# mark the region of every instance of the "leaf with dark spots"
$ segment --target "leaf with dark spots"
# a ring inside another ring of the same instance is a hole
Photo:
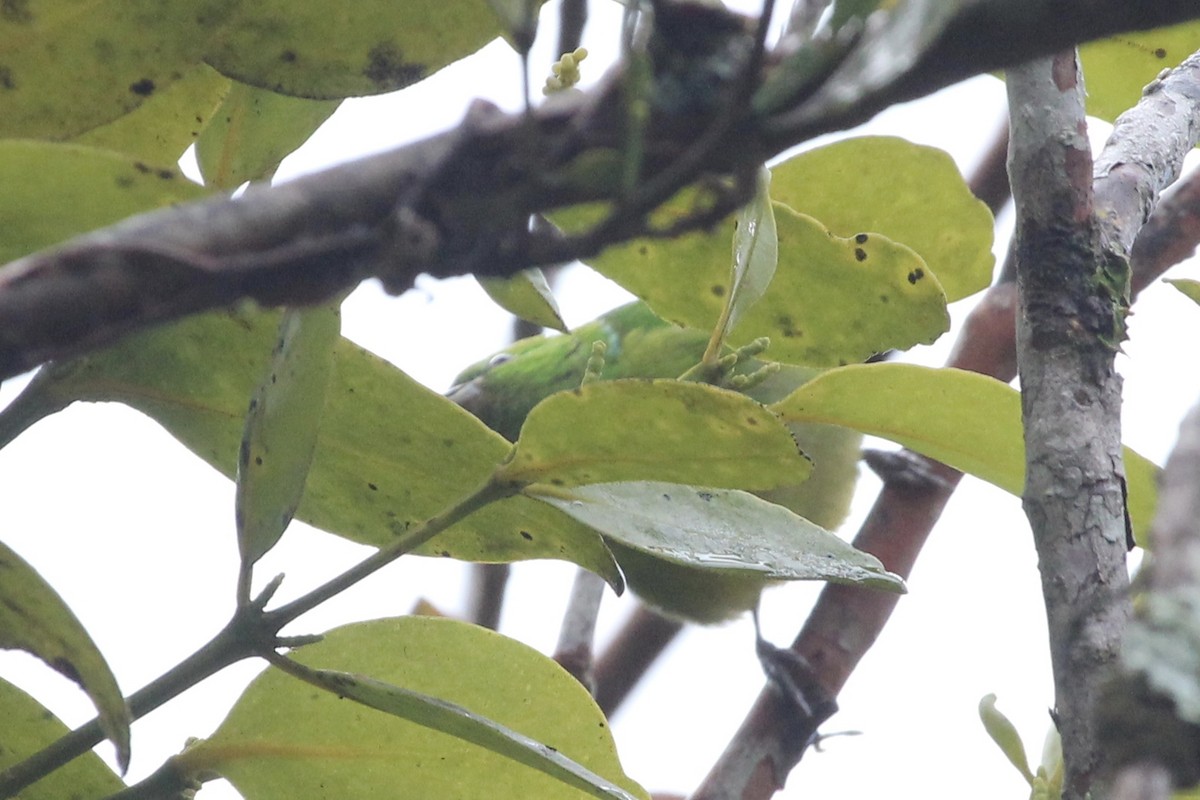
[[[141,97],[148,97],[153,94],[156,88],[156,84],[152,79],[144,78],[135,82],[129,86],[130,92]]]

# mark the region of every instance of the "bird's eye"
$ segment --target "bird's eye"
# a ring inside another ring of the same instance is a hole
[[[491,358],[488,363],[489,368],[493,368],[509,362],[513,359],[513,355],[506,353],[498,353]]]

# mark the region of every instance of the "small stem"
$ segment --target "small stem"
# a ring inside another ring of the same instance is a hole
[[[362,580],[403,555],[410,552],[476,511],[491,503],[515,494],[519,487],[497,483],[490,478],[481,487],[456,504],[408,531],[391,543],[344,572],[293,601],[265,614],[264,617],[280,628]]]
[[[591,691],[593,690],[592,670],[593,665],[595,628],[606,584],[602,578],[587,570],[578,568],[553,659]]]

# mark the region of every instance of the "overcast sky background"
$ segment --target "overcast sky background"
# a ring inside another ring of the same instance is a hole
[[[1029,790],[985,736],[975,714],[979,697],[995,691],[1037,760],[1052,698],[1045,629],[1033,546],[1017,498],[967,477],[932,535],[895,616],[840,697],[841,710],[825,731],[861,730],[862,736],[834,738],[804,758],[781,797],[971,796],[985,800],[1025,797]],[[176,664],[221,627],[232,613],[237,557],[233,520],[233,486],[143,416],[120,405],[79,404],[35,426],[0,453],[0,526],[5,540],[59,589],[106,654],[127,694]],[[703,777],[763,685],[748,619],[713,629],[689,629],[612,722],[625,771],[651,790],[690,791]],[[502,346],[509,321],[470,280],[423,281],[400,298],[388,298],[372,283],[354,293],[344,307],[343,333],[441,392],[462,367]],[[458,123],[470,97],[487,96],[509,110],[520,107],[518,61],[499,41],[417,86],[392,96],[351,101],[280,170],[280,180],[420,137]],[[1200,394],[1200,378],[1191,367],[1200,330],[1200,309],[1169,286],[1156,285],[1141,295],[1120,366],[1126,378],[1125,442],[1162,464],[1183,414]],[[1002,121],[1004,91],[1000,81],[986,76],[882,115],[865,128],[944,148],[968,174]],[[421,597],[452,614],[463,609],[466,568],[443,560],[405,559],[303,618],[290,632],[320,631],[346,621],[403,614]],[[134,726],[132,781],[148,774],[190,737],[210,734],[259,665],[244,662],[216,676]],[[559,619],[551,612],[567,594],[574,568],[558,563],[518,564],[500,630],[548,653],[554,646]],[[296,523],[255,574],[288,573],[278,600],[282,602],[362,558],[368,550]],[[23,654],[0,653],[0,672],[33,693],[72,726],[91,718],[93,708],[74,686]],[[793,584],[767,593],[762,616],[768,637],[784,645],[795,635],[820,586]],[[558,298],[570,325],[582,323],[624,299],[617,287],[580,271],[564,278]],[[594,79],[615,50],[612,8],[603,8],[587,34],[593,58],[584,63],[585,79]],[[952,306],[956,329],[936,345],[907,353],[904,360],[941,365],[972,300]],[[843,534],[851,537],[874,498],[879,483],[867,472]],[[610,636],[629,609],[629,600],[608,599],[601,620],[601,638]],[[552,25],[534,53],[533,84],[539,86],[551,61]],[[206,800],[238,797],[228,785],[207,784],[199,796]],[[0,387],[0,404],[12,399],[23,380]],[[1194,262],[1171,274],[1198,277]],[[1107,128],[1097,122],[1094,133],[1101,142]]]

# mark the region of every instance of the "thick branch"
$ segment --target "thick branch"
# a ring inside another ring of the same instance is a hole
[[[1023,500],[1037,549],[1048,621],[1055,686],[1055,719],[1064,744],[1064,799],[1081,800],[1089,793],[1103,759],[1092,714],[1105,674],[1115,662],[1128,615],[1127,532],[1120,430],[1121,381],[1114,368],[1115,351],[1124,333],[1126,262],[1102,243],[1093,203],[1092,163],[1083,110],[1083,86],[1074,50],[1008,71],[1012,127],[1010,171],[1017,210],[1018,353],[1026,452],[1026,481]],[[1144,219],[1139,213],[1129,224],[1138,229]]]
[[[458,129],[381,155],[274,188],[254,190],[237,200],[220,199],[144,215],[0,269],[0,380],[40,364],[107,344],[130,331],[248,298],[270,305],[314,303],[373,275],[397,292],[423,271],[439,277],[465,273],[510,274],[525,267],[593,254],[606,246],[646,234],[646,214],[619,215],[596,235],[568,239],[528,233],[528,215],[587,200],[621,198],[622,191],[602,178],[615,170],[575,160],[620,153],[627,123],[617,74],[590,95],[560,99],[530,115],[506,116],[479,104]],[[816,134],[859,122],[894,102],[922,95],[971,75],[1020,61],[1070,42],[1200,17],[1194,0],[1023,0],[972,0],[957,7],[942,0],[904,3],[894,15],[881,15],[829,83],[829,90],[769,119],[722,120],[727,104],[669,112],[659,107],[645,130],[643,176],[651,181],[685,162],[698,132],[722,131],[706,158],[673,176],[667,185],[686,184],[710,175],[732,175]],[[927,19],[937,19],[925,44],[881,82],[862,70],[915,47],[907,32]],[[862,87],[849,104],[838,90],[849,85]],[[711,223],[715,216],[699,213],[693,224]],[[718,198],[720,208],[737,199],[727,195]]]

